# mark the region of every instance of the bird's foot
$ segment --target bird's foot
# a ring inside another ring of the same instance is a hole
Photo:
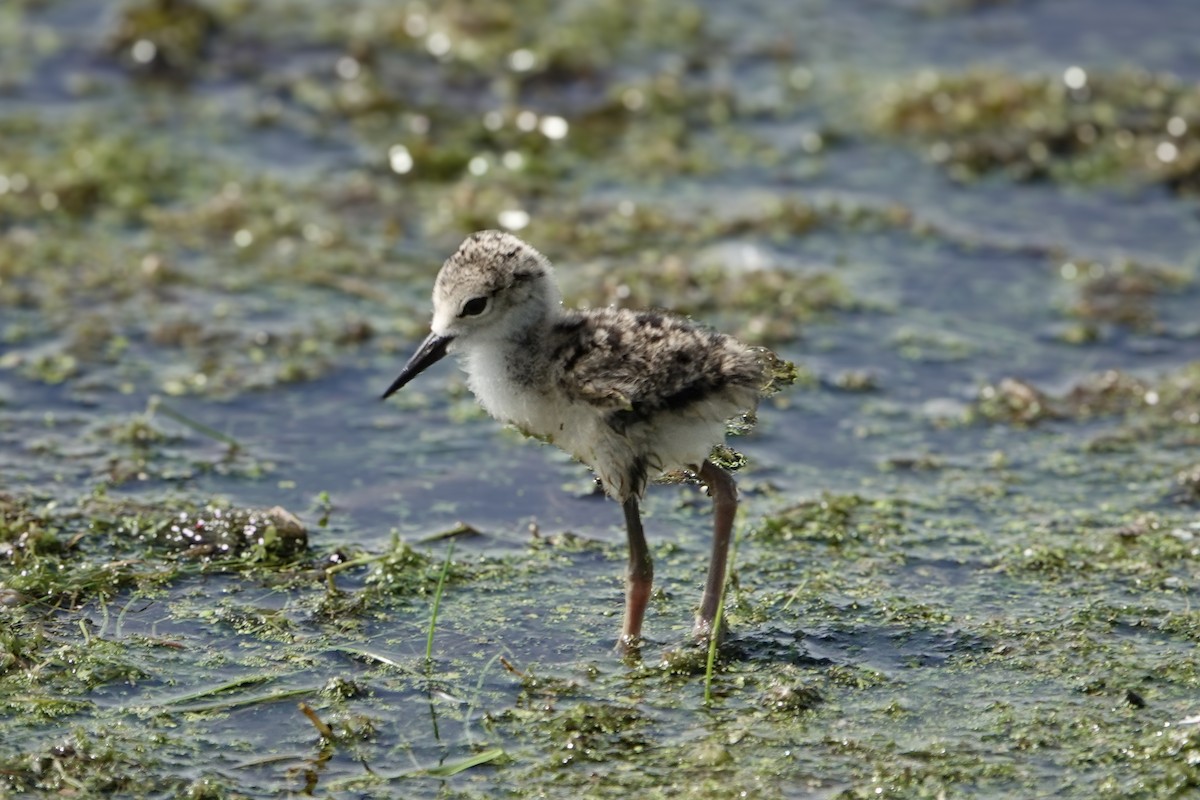
[[[707,645],[714,635],[714,625],[713,620],[706,619],[700,616],[697,616],[692,632],[692,639],[698,645]],[[715,632],[718,646],[722,643],[727,633],[727,627],[722,617],[721,623]]]
[[[637,636],[622,634],[618,639],[615,646],[615,651],[623,660],[630,661],[641,661],[641,648],[644,641],[641,636]]]

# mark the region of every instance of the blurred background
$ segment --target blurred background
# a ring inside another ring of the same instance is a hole
[[[90,2],[9,2],[3,12],[0,285],[4,487],[71,498],[94,491],[216,493],[239,503],[302,507],[326,491],[362,526],[386,526],[419,513],[425,526],[455,521],[403,501],[411,482],[434,486],[459,515],[533,514],[578,470],[533,447],[515,445],[475,411],[452,367],[442,369],[389,409],[374,401],[428,322],[428,295],[436,269],[467,232],[494,226],[516,231],[557,262],[570,304],[668,307],[781,352],[804,366],[816,395],[781,400],[804,410],[767,423],[761,466],[808,486],[815,475],[853,486],[880,456],[945,447],[922,439],[862,446],[860,409],[889,403],[898,413],[961,420],[982,385],[1013,376],[1059,393],[1090,370],[1182,364],[1197,355],[1194,306],[1200,47],[1165,5],[1152,13],[1115,3],[741,3],[712,7],[668,0],[627,8],[623,4]],[[503,469],[484,475],[471,451],[534,470],[522,484],[554,484],[548,495],[518,502]],[[158,402],[204,428],[154,413]]]

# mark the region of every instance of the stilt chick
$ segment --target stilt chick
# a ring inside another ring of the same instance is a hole
[[[625,616],[618,646],[625,651],[640,643],[643,620],[652,588],[653,566],[640,519],[639,502],[650,479],[668,470],[689,469],[707,486],[714,502],[714,537],[709,571],[693,631],[698,639],[711,635],[722,588],[738,497],[733,477],[707,459],[713,448],[724,440],[728,420],[752,412],[779,362],[772,354],[668,313],[611,308],[580,310],[564,308],[551,265],[542,254],[513,235],[497,231],[482,231],[469,236],[441,268],[434,286],[431,332],[382,397],[387,398],[448,353],[456,355],[467,375],[467,385],[492,417],[559,447],[592,468],[606,493],[623,504],[629,547]]]

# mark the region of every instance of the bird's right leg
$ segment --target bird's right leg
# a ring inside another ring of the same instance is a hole
[[[631,496],[623,502],[629,549],[629,557],[626,587],[626,605],[622,633],[617,645],[618,649],[625,652],[633,651],[640,642],[642,623],[651,592],[653,577],[653,564],[646,542],[641,521],[637,496]]]
[[[738,503],[736,485],[732,477],[724,470],[705,460],[697,471],[700,479],[708,487],[714,503],[714,536],[709,570],[700,607],[693,630],[693,638],[703,640],[714,634],[717,608],[724,590],[727,568],[727,560]]]

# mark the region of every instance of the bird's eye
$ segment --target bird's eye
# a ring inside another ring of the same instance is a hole
[[[477,297],[471,299],[464,304],[460,313],[459,317],[476,316],[483,313],[487,308],[489,297]]]

